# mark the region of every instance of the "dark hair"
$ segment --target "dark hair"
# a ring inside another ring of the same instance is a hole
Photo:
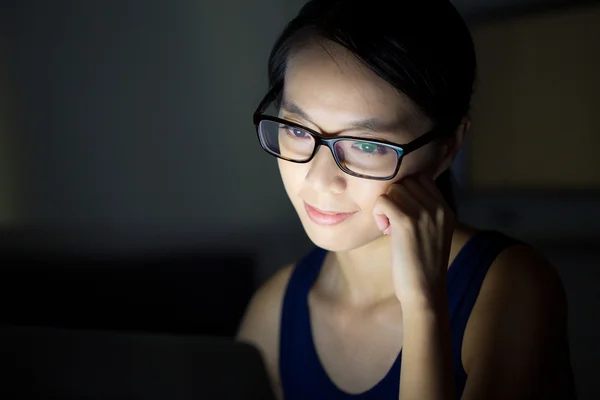
[[[437,125],[453,133],[464,116],[468,114],[476,73],[476,62],[473,42],[467,26],[453,5],[447,0],[311,0],[303,6],[299,13],[286,27],[276,42],[271,53],[268,66],[269,83],[271,87],[282,87],[288,58],[303,46],[315,41],[324,40],[332,41],[346,48],[376,74],[412,100],[423,113]],[[436,182],[450,205],[455,210],[450,171],[445,171]]]

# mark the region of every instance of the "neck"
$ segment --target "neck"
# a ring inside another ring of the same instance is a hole
[[[394,287],[392,280],[390,237],[383,236],[362,247],[345,252],[331,253],[331,261],[330,282],[335,285],[335,292],[341,301],[357,306],[367,306],[377,304],[395,297]]]

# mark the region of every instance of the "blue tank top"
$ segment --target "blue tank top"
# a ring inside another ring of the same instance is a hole
[[[370,389],[360,394],[350,394],[342,391],[330,380],[319,359],[313,341],[308,302],[308,294],[318,276],[327,252],[317,247],[298,262],[290,277],[283,300],[280,335],[279,371],[283,393],[285,400],[304,399],[316,400],[321,399],[333,400],[340,399],[383,399],[397,400],[399,395],[401,359],[401,351],[386,376]],[[451,321],[452,343],[452,358],[457,394],[457,398],[461,397],[467,378],[461,359],[461,351],[465,327],[488,269],[498,254],[516,241],[500,233],[492,231],[483,231],[476,234],[466,243],[450,265],[447,275],[447,292]]]

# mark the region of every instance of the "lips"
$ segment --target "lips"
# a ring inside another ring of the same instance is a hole
[[[331,226],[339,224],[343,222],[357,212],[343,212],[327,211],[318,209],[306,203],[304,203],[307,214],[310,219],[314,222],[320,225],[327,226]]]

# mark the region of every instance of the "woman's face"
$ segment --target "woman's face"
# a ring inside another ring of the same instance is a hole
[[[399,144],[407,143],[431,129],[431,121],[418,113],[415,105],[393,87],[358,62],[347,50],[336,44],[329,44],[324,48],[318,45],[304,47],[288,60],[282,104],[279,117],[295,122],[329,137],[343,135],[386,140]],[[368,244],[382,235],[375,223],[372,212],[376,199],[387,191],[390,185],[409,175],[417,173],[435,174],[437,149],[433,142],[403,157],[398,174],[391,181],[380,181],[354,177],[343,172],[336,164],[330,150],[322,145],[309,163],[301,164],[278,160],[281,176],[287,193],[310,239],[318,246],[331,251],[348,251]],[[369,120],[387,128],[376,131],[353,127],[357,121]],[[344,215],[324,215],[317,210],[331,214],[340,213]]]

